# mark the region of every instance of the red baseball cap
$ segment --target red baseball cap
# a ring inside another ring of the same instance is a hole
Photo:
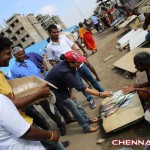
[[[86,61],[86,57],[83,56],[78,53],[77,51],[71,50],[72,51],[68,51],[68,52],[64,54],[65,60],[68,62],[76,62],[81,63]]]

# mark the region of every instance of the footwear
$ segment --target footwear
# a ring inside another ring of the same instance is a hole
[[[68,124],[75,122],[76,122],[76,119],[74,117],[70,117],[67,119],[65,119],[65,123]]]
[[[65,125],[63,122],[62,124],[59,128],[58,126],[60,133],[60,135],[63,136],[66,134],[66,130]]]
[[[90,126],[87,132],[88,133],[97,132],[95,131],[99,130],[99,126],[95,126],[95,127]]]
[[[70,144],[70,142],[68,141],[64,141],[66,142],[62,142],[62,143],[65,148],[69,146]]]
[[[93,99],[89,101],[89,105],[91,109],[94,109],[96,106],[95,101]]]
[[[94,118],[89,119],[89,122],[90,124],[98,122],[100,120],[96,117]]]

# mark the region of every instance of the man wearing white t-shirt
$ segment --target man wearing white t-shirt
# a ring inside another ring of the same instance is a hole
[[[0,95],[0,150],[45,150],[66,150],[60,142],[58,142],[59,138],[57,132],[53,131],[48,131],[42,130],[31,125],[25,121],[19,113],[17,109],[10,99],[7,97],[1,94]]]

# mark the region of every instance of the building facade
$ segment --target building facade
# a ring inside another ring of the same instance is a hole
[[[8,19],[5,22],[7,26],[7,27],[2,29],[0,32],[1,35],[4,36],[8,37],[13,43],[13,46],[22,46],[20,47],[25,48],[35,43],[42,41],[42,40],[47,38],[48,36],[47,32],[44,30],[40,23],[39,24],[36,18],[33,14],[30,14],[26,16],[18,14],[15,14]]]
[[[40,14],[36,16],[36,18],[41,25],[46,31],[47,29],[48,28],[50,24],[57,24],[61,26],[62,30],[66,29],[66,27],[62,20],[61,20],[59,16],[54,16],[50,17],[49,15],[44,15],[44,16],[41,14]]]

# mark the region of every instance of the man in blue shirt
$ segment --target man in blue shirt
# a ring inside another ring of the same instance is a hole
[[[102,29],[99,24],[99,20],[95,15],[94,13],[91,19],[92,23],[93,21],[94,26],[97,31],[97,32],[101,32]]]
[[[44,62],[44,58],[38,54],[33,52],[29,52],[31,53],[27,53],[25,54],[26,58],[27,59],[32,61],[37,67],[40,71],[40,73],[44,73],[44,71],[48,71],[48,68],[45,61]],[[23,50],[21,47],[17,46],[18,47],[14,47],[14,50]]]

